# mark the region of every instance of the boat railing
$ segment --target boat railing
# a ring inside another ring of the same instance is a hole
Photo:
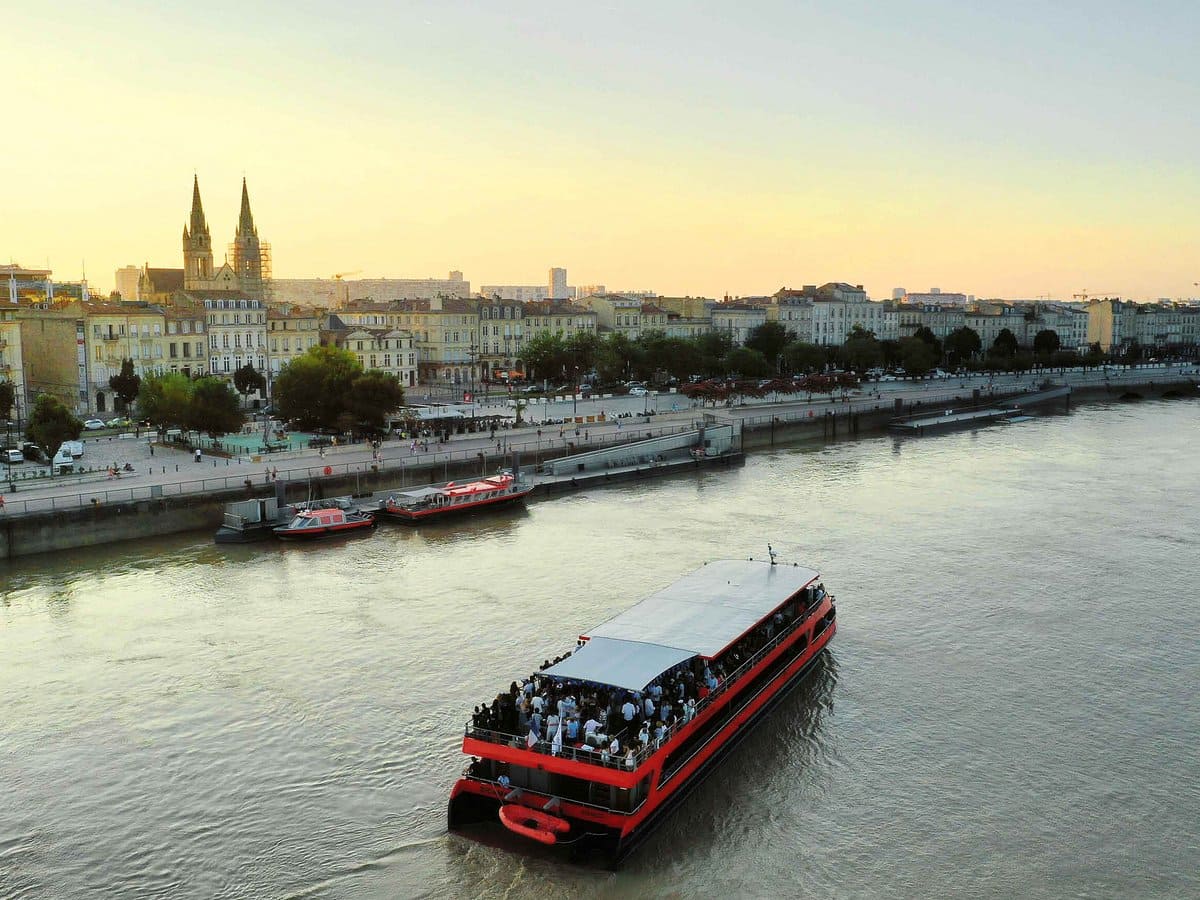
[[[498,799],[503,799],[510,791],[519,791],[523,794],[545,797],[547,801],[554,799],[564,803],[585,807],[609,814],[614,813],[625,815],[630,815],[639,811],[649,798],[649,792],[638,801],[637,805],[628,810],[614,808],[609,806],[557,795],[512,784],[505,785],[494,779],[480,776],[471,772],[472,763],[468,763],[464,768],[463,775],[477,782],[489,784],[496,788]]]
[[[632,769],[624,754],[609,755],[604,748],[582,750],[564,742],[559,752],[554,752],[552,739],[540,739],[530,746],[526,737],[477,726],[469,721],[465,726],[465,735],[476,739],[561,758],[618,770],[635,770],[661,749],[666,747],[685,729],[698,720],[707,709],[720,699],[750,671],[791,636],[798,629],[809,621],[811,612],[827,598],[834,599],[825,590],[814,593],[813,601],[766,643],[725,677],[710,694],[697,702],[693,716],[686,722],[679,718],[667,726],[661,741],[652,740],[634,754]],[[625,747],[634,730],[627,726],[620,731],[607,735],[609,741],[616,737],[621,747]]]

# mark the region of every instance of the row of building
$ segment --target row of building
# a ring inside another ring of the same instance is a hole
[[[85,282],[55,287],[49,270],[0,265],[0,283],[8,282],[10,305],[0,310],[0,377],[15,382],[22,405],[41,392],[55,393],[80,413],[101,414],[115,409],[109,381],[129,359],[138,373],[167,372],[228,377],[247,364],[265,375],[269,384],[293,358],[322,343],[350,349],[364,367],[394,373],[406,388],[424,385],[467,385],[524,374],[525,347],[535,335],[619,334],[634,341],[649,331],[686,339],[718,331],[740,346],[764,322],[778,321],[794,340],[837,347],[858,327],[883,340],[897,340],[926,327],[941,339],[963,326],[977,331],[985,349],[1007,328],[1022,346],[1031,346],[1038,331],[1053,330],[1066,350],[1098,343],[1105,351],[1133,342],[1162,348],[1194,348],[1200,339],[1200,306],[1168,303],[1138,304],[1106,299],[1080,303],[978,301],[965,294],[894,291],[891,301],[873,302],[861,286],[838,282],[777,291],[774,295],[736,298],[661,297],[650,291],[609,292],[601,285],[569,286],[565,268],[550,268],[546,285],[484,285],[476,295],[461,272],[452,271],[446,279],[347,279],[344,272],[327,279],[273,279],[270,245],[260,239],[243,178],[239,219],[222,265],[215,265],[212,236],[203,208],[198,180],[194,178],[191,209],[182,231],[182,268],[128,267],[117,272],[118,292],[106,300],[92,300]]]

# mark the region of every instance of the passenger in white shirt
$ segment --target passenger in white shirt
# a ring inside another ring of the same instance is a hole
[[[626,723],[632,722],[637,712],[636,708],[631,700],[627,700],[621,708],[623,717]]]
[[[584,726],[584,731],[585,735],[589,735],[595,733],[600,726],[600,723],[594,718],[589,718]]]

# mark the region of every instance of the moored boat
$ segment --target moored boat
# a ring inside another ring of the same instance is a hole
[[[275,536],[285,540],[300,540],[315,539],[369,530],[376,526],[375,517],[369,512],[337,507],[298,509],[290,522],[272,529]]]
[[[533,485],[506,471],[491,477],[464,483],[449,482],[441,485],[431,485],[406,491],[393,492],[380,501],[378,512],[391,519],[413,524],[483,509],[491,509],[521,501],[532,491]]]
[[[568,848],[573,855],[594,850],[613,865],[629,854],[811,668],[836,631],[836,609],[815,570],[773,561],[713,561],[581,636],[575,650],[542,669],[475,713],[465,732],[462,751],[473,758],[452,790],[447,816],[450,830],[472,832],[497,825],[524,840]]]

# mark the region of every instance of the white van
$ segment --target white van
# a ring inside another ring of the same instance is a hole
[[[84,454],[84,446],[82,441],[65,441],[59,450],[64,449],[75,459],[81,458]]]
[[[52,462],[53,471],[56,475],[73,470],[74,459],[70,450],[67,444],[72,442],[65,442],[59,449],[55,455]]]

